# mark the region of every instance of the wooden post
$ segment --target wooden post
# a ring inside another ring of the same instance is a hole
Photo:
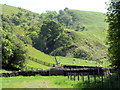
[[[96,83],[96,77],[95,72],[93,72],[94,80],[95,85]]]
[[[69,78],[69,71],[68,73],[68,80]]]
[[[111,75],[109,75],[109,87],[110,89],[112,84],[111,83]]]
[[[77,74],[78,76],[78,82],[79,80],[79,73]]]
[[[75,82],[76,73],[75,71],[74,76],[74,80]]]
[[[84,73],[81,73],[82,77],[82,81],[84,82]]]
[[[103,78],[103,72],[102,74],[102,86],[104,81]]]
[[[98,73],[99,83],[100,81],[100,69],[98,67]]]
[[[70,80],[72,80],[72,73],[70,71]]]
[[[88,74],[88,83],[90,83],[89,71]]]

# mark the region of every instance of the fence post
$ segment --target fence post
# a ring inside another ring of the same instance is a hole
[[[98,73],[99,83],[100,81],[100,69],[98,67]]]
[[[88,74],[88,83],[90,83],[89,71]]]
[[[69,71],[68,73],[68,80],[69,78]]]
[[[95,85],[96,83],[96,77],[95,72],[93,72],[94,80]]]
[[[74,80],[75,82],[76,73],[75,71],[74,76]]]
[[[77,74],[78,76],[78,82],[79,80],[79,73]]]
[[[81,73],[82,77],[82,81],[84,82],[84,73]]]
[[[72,73],[70,71],[70,80],[72,80]]]
[[[102,86],[104,81],[103,80],[103,72],[102,75]]]

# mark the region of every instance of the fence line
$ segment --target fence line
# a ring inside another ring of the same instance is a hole
[[[36,59],[30,56],[26,56],[31,60],[34,61],[40,64],[51,67],[55,67],[55,64],[45,62],[41,60]]]
[[[34,70],[44,70],[41,68],[37,68],[29,66],[26,66],[23,70],[22,68],[23,71]]]
[[[85,73],[83,72],[76,72],[78,73],[74,72],[72,74],[70,70],[70,72],[68,72],[67,76],[69,80],[74,80],[75,82],[75,80],[79,81],[80,79],[80,75],[81,77],[81,79],[83,83],[86,81],[89,83],[93,82],[94,84],[101,83],[101,85],[104,85],[104,80],[106,76],[108,78],[108,82],[109,88],[113,88],[113,81],[112,76],[109,70],[105,72],[103,71],[104,72],[100,72],[96,74],[96,72],[92,72],[94,73],[91,75],[90,75],[88,71],[87,74],[86,76]],[[120,74],[119,72],[117,77],[118,83],[118,88],[120,88]],[[91,77],[90,76],[93,76],[93,81],[91,81]],[[85,81],[85,75],[86,77],[87,75],[87,79]],[[71,77],[75,76],[74,77],[74,78]],[[77,76],[77,80],[76,78]],[[98,79],[97,80],[97,78],[98,78]]]

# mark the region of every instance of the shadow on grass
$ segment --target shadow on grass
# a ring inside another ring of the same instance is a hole
[[[74,88],[82,88],[82,90],[85,90],[89,88],[90,89],[98,89],[96,90],[103,89],[116,90],[120,90],[120,70],[114,73],[110,76],[110,75],[105,77],[104,80],[103,85],[101,81],[100,83],[97,79],[96,81],[96,85],[94,81],[93,81],[89,83],[87,82],[89,81],[86,81],[83,83],[80,82],[75,85],[74,84]]]

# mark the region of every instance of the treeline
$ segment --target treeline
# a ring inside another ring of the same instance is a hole
[[[63,9],[65,10],[59,10],[59,13],[58,13],[55,11],[46,11],[46,13],[41,13],[43,14],[39,15],[39,18],[43,20],[54,20],[60,23],[63,27],[75,30],[76,31],[86,31],[87,29],[87,27],[82,23],[80,23],[80,18],[78,13],[77,15],[77,13],[73,11],[68,8]]]

